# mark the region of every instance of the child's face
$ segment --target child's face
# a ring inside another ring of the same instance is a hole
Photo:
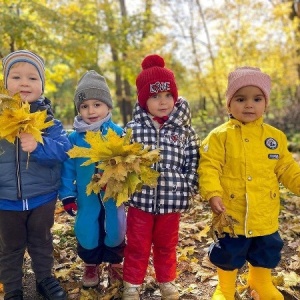
[[[167,116],[173,111],[174,105],[174,100],[172,94],[169,92],[161,92],[159,93],[154,95],[150,97],[147,101],[147,106],[148,112],[152,115],[156,117],[162,117]]]
[[[32,64],[25,62],[20,62],[14,64],[11,68],[8,75],[7,80],[7,88],[12,95],[19,93],[23,101],[27,101],[30,103],[35,101],[43,94],[42,87],[42,81],[40,77],[37,69]]]
[[[266,106],[266,99],[264,95],[261,90],[257,87],[253,86],[247,86],[238,90],[234,95],[230,102],[229,111],[234,118],[244,123],[252,122],[256,120],[262,116],[265,110]]]
[[[103,119],[107,116],[111,109],[103,102],[99,100],[93,99],[89,99],[91,100],[86,100],[82,103],[80,104],[79,108],[79,112],[82,118],[87,124],[91,124],[99,121]]]

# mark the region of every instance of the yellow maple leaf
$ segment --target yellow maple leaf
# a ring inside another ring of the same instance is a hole
[[[21,104],[22,101],[20,96],[21,95],[17,94],[12,97],[7,89],[4,88],[4,84],[3,81],[0,81],[0,113],[6,108],[11,108],[9,109],[19,108]]]
[[[84,166],[98,162],[97,168],[101,171],[102,174],[95,174],[86,188],[87,195],[94,193],[99,193],[104,186],[105,188],[104,201],[112,198],[116,200],[118,206],[127,201],[130,196],[135,192],[140,190],[144,184],[154,188],[157,184],[158,172],[151,168],[153,164],[159,161],[159,149],[151,150],[151,147],[145,147],[140,143],[135,142],[131,144],[131,130],[128,130],[125,136],[121,137],[111,129],[109,129],[106,136],[103,136],[98,132],[87,131],[85,139],[90,146],[90,148],[74,146],[68,153],[71,158],[82,157],[88,159],[81,165]]]
[[[47,115],[47,111],[38,111],[30,114],[30,104],[27,102],[23,102],[18,94],[13,96],[9,96],[7,91],[3,87],[0,83],[0,129],[1,127],[0,136],[1,139],[6,139],[9,143],[14,143],[16,137],[18,137],[21,132],[31,133],[37,142],[43,143],[42,134],[42,130],[51,126],[55,123],[53,120],[46,122]]]

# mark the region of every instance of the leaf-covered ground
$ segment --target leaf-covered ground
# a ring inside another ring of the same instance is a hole
[[[206,202],[197,202],[189,213],[182,216],[180,230],[180,240],[178,250],[178,276],[177,283],[182,299],[210,299],[217,282],[215,267],[207,260],[207,250],[212,240],[207,236],[209,228],[210,211]],[[120,285],[108,286],[106,269],[106,265],[100,266],[101,281],[97,289],[81,289],[81,279],[83,266],[81,261],[76,254],[76,244],[73,231],[73,219],[61,210],[58,205],[55,224],[53,228],[55,248],[55,273],[64,287],[68,292],[68,299],[92,300],[97,299],[120,299]],[[279,265],[273,272],[274,282],[284,295],[286,300],[300,299],[300,198],[290,194],[282,188],[282,210],[280,216],[280,232],[285,244],[282,254],[282,259]],[[35,300],[42,299],[35,292],[34,276],[30,267],[30,258],[26,256],[24,267],[24,278],[25,300]],[[154,278],[154,271],[150,260],[148,272],[142,292],[141,299],[156,300],[160,299],[160,294]],[[246,283],[247,267],[245,266],[240,270],[237,281],[237,292],[236,299],[250,299]]]

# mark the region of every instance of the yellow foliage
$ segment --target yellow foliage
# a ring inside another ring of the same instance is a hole
[[[6,139],[9,143],[14,143],[16,137],[18,137],[21,132],[30,133],[32,134],[37,142],[43,143],[42,134],[40,131],[53,125],[53,121],[45,122],[47,115],[47,111],[38,111],[30,114],[30,104],[26,102],[22,102],[21,97],[17,94],[11,97],[8,93],[4,88],[2,82],[0,85],[0,129],[1,127],[0,135],[0,139]]]
[[[158,172],[151,168],[151,165],[159,161],[159,149],[150,150],[150,147],[145,147],[139,143],[130,143],[131,131],[129,129],[124,137],[120,137],[110,128],[105,137],[97,132],[87,131],[85,139],[91,147],[89,148],[75,146],[67,152],[71,158],[83,157],[88,159],[81,165],[86,166],[98,162],[97,168],[104,171],[94,175],[91,181],[87,186],[86,190],[87,196],[93,192],[97,194],[101,189],[105,187],[104,201],[112,198],[116,200],[118,206],[127,201],[130,196],[136,191],[140,191],[143,185],[147,185],[154,188],[157,184]]]
[[[213,217],[210,228],[209,235],[216,241],[217,241],[219,237],[224,237],[223,231],[224,233],[224,227],[228,227],[230,236],[236,238],[237,236],[234,231],[234,225],[238,222],[230,216],[225,213],[227,212],[224,212],[220,214]]]
[[[22,101],[20,95],[18,94],[12,97],[9,94],[8,89],[7,91],[4,87],[3,81],[0,81],[0,115],[4,109],[8,108],[12,109],[19,108],[21,104]]]

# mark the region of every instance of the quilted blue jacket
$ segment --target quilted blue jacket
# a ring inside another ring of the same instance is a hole
[[[18,137],[13,144],[3,139],[0,140],[0,164],[1,168],[0,177],[0,199],[11,200],[22,200],[57,191],[60,185],[61,163],[69,157],[66,152],[70,149],[71,145],[60,121],[54,119],[54,125],[44,130],[42,134],[43,144],[39,143],[36,149],[30,155],[26,152],[22,151]],[[31,104],[31,112],[47,109],[48,113],[48,120],[53,119],[49,100],[45,99]]]

